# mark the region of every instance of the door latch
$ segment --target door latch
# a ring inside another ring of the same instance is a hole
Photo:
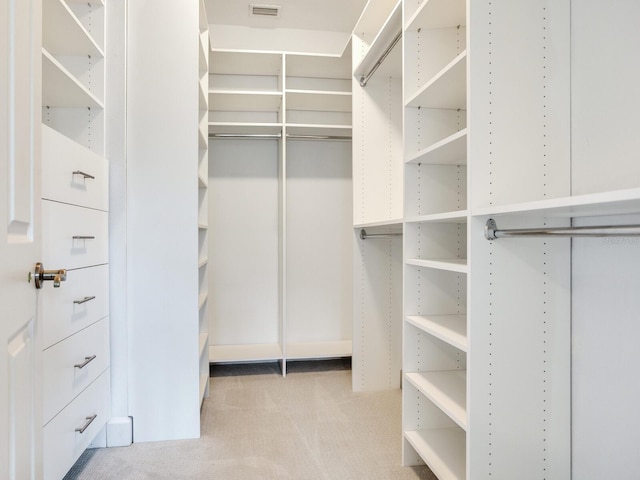
[[[29,272],[28,277],[29,284],[34,279],[35,287],[37,289],[42,289],[45,281],[53,281],[54,288],[59,288],[61,282],[66,281],[67,275],[66,269],[52,270],[45,270],[41,262],[37,262],[33,273]]]

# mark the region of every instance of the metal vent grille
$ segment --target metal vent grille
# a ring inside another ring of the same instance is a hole
[[[251,16],[266,16],[279,17],[280,13],[281,6],[271,5],[266,5],[250,4],[249,12]]]

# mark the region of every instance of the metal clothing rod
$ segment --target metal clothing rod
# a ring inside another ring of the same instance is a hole
[[[279,134],[238,134],[216,133],[209,134],[209,138],[234,139],[281,139],[283,135]],[[348,141],[353,138],[350,136],[320,135],[287,134],[285,138],[294,139],[319,140],[341,140]]]
[[[390,53],[401,38],[402,36],[402,31],[400,31],[395,37],[390,44],[367,74],[362,76],[359,82],[361,87],[365,87],[371,77],[375,72],[379,68],[386,58]]]
[[[527,237],[555,236],[558,237],[597,237],[620,236],[640,236],[640,225],[606,226],[591,226],[569,227],[526,229],[511,229],[499,230],[494,219],[488,219],[485,225],[485,238],[488,240],[496,240],[497,238],[522,236]]]
[[[365,229],[361,229],[360,234],[360,238],[363,240],[370,238],[398,237],[404,235],[401,233],[386,233],[372,234],[368,234]]]
[[[351,140],[352,138],[351,136],[347,136],[325,135],[315,135],[293,134],[287,134],[286,137],[292,139],[297,139],[320,140]]]
[[[207,136],[210,138],[235,139],[246,139],[244,138],[253,139],[280,139],[282,134],[237,134],[215,133],[211,133]]]

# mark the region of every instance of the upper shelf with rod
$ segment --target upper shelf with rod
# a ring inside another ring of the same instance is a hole
[[[402,34],[402,2],[398,2],[383,25],[360,62],[355,68],[353,74],[363,88],[367,83],[374,73],[385,76],[399,76],[401,73],[401,48],[399,45]]]

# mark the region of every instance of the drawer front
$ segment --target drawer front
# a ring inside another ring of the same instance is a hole
[[[44,200],[42,204],[43,234],[43,264],[46,269],[72,269],[108,263],[108,213],[101,211]]]
[[[49,127],[42,125],[42,146],[43,198],[108,211],[108,165],[105,159],[74,142]]]
[[[43,467],[45,480],[61,480],[67,472],[107,422],[109,413],[109,400],[110,394],[109,371],[108,369],[97,379],[69,405],[43,428]],[[87,417],[91,417],[96,414],[95,420],[81,433],[75,430],[86,425]]]
[[[52,285],[47,285],[40,292],[42,303],[42,325],[43,347],[44,349],[105,317],[109,315],[109,266],[104,264],[99,266],[68,271],[66,282],[62,283],[60,288],[50,288]]]
[[[43,416],[44,424],[48,422],[101,374],[109,367],[109,326],[108,317],[81,331],[43,351]]]

